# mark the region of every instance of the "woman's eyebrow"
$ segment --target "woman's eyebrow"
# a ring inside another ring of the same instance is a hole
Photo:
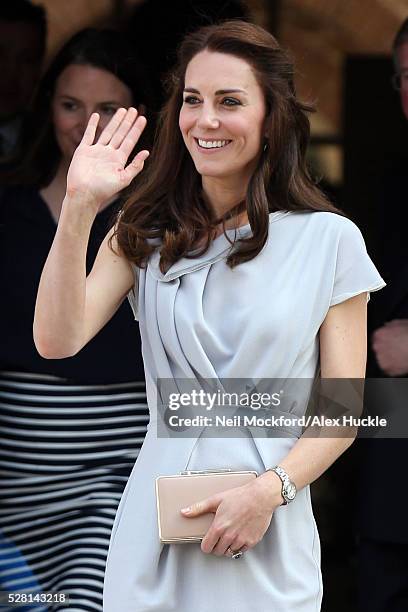
[[[233,89],[227,89],[217,90],[214,95],[221,95],[233,93],[241,93],[245,94],[248,93],[244,90],[236,88],[231,88]],[[186,88],[185,87],[184,92],[195,93],[199,94],[200,93],[198,89],[192,88]]]
[[[75,102],[79,102],[82,100],[75,98],[75,97],[68,94],[65,94],[63,93],[59,95],[58,98],[65,98],[71,100]],[[106,100],[108,101],[103,101],[97,103],[100,105],[116,105],[120,104],[116,101],[114,100]]]
[[[62,93],[57,96],[57,97],[62,98],[68,98],[72,100],[77,101],[77,99],[73,96],[72,96],[68,94]]]

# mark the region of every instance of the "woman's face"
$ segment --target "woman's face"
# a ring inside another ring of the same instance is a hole
[[[64,69],[57,80],[52,101],[52,118],[57,142],[64,160],[69,162],[74,152],[81,140],[88,121],[93,112],[98,112],[100,116],[97,137],[107,124],[118,108],[123,107],[127,108],[132,105],[132,97],[131,90],[113,74],[105,70],[88,65],[71,64]]]
[[[264,96],[250,65],[244,60],[233,55],[204,50],[196,55],[187,66],[183,102],[179,116],[179,125],[186,146],[189,151],[198,172],[205,177],[234,178],[240,181],[248,181],[256,166],[264,144],[264,124],[266,108]]]

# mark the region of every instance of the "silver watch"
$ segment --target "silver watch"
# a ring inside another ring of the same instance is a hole
[[[275,472],[280,479],[282,484],[281,494],[284,500],[282,505],[286,505],[292,501],[295,497],[297,492],[296,485],[290,479],[288,475],[284,469],[279,466],[277,466],[268,469],[271,471]]]

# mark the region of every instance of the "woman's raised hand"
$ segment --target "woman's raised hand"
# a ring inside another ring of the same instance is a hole
[[[108,124],[101,133],[98,139],[94,143],[100,115],[94,112],[91,116],[81,142],[74,153],[67,176],[67,196],[78,196],[92,202],[97,211],[100,205],[108,201],[124,188],[128,186],[133,178],[143,169],[144,163],[150,152],[144,150],[140,151],[131,162],[126,166],[127,161],[146,124],[145,116],[139,116],[135,108],[131,107],[127,110],[123,108],[118,109]]]

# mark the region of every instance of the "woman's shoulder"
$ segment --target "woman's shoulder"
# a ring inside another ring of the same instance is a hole
[[[362,234],[357,225],[348,217],[338,212],[332,211],[292,211],[285,216],[291,225],[301,228],[305,231],[305,235],[312,234],[318,231],[327,233],[328,232],[339,235],[346,234]]]

